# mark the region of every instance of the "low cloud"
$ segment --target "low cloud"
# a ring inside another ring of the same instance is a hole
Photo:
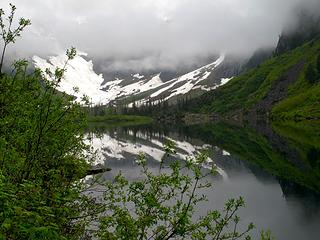
[[[61,54],[70,46],[75,46],[80,50],[88,53],[90,58],[99,62],[105,70],[115,71],[126,69],[130,70],[173,69],[178,66],[191,64],[199,59],[223,52],[228,54],[243,55],[248,55],[258,48],[271,46],[275,46],[279,35],[282,29],[289,21],[293,21],[292,14],[299,4],[310,9],[319,1],[313,0],[206,0],[94,0],[89,1],[83,0],[54,1],[46,0],[34,0],[30,1],[16,0],[2,0],[0,6],[6,10],[10,1],[18,7],[17,15],[31,18],[33,24],[22,34],[22,38],[8,50],[12,57],[27,57],[36,54],[42,56]]]

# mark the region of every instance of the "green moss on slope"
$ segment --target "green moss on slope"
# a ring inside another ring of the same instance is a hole
[[[297,76],[294,76],[298,79],[286,89],[282,89],[286,92],[286,97],[279,102],[273,104],[273,108],[271,112],[273,118],[305,118],[309,117],[314,118],[320,118],[320,73],[316,68],[317,57],[320,53],[320,40],[315,40],[298,48],[280,56],[268,60],[255,69],[245,73],[233,79],[227,84],[203,97],[206,100],[210,99],[209,103],[205,103],[201,108],[200,112],[210,113],[214,112],[226,116],[231,115],[239,111],[246,113],[257,105],[261,101],[266,98],[272,89],[286,72],[292,68],[300,62],[304,62],[304,66]],[[311,65],[315,67],[316,81],[312,83],[306,77],[306,68]]]

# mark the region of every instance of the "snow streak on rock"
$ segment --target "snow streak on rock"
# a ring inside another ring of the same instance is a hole
[[[93,69],[93,65],[92,61],[85,60],[82,56],[86,56],[86,53],[79,53],[75,58],[69,61],[63,78],[58,87],[58,90],[74,96],[80,101],[80,100],[83,95],[87,95],[93,103],[99,103],[104,101],[109,94],[101,90],[100,89],[101,85],[104,80],[102,74],[96,74]],[[64,55],[60,55],[58,56],[50,57],[49,60],[45,60],[37,56],[34,56],[33,59],[35,66],[45,72],[46,69],[50,69],[50,71],[54,74],[56,67],[63,68],[68,58]],[[47,79],[52,81],[55,79],[51,79],[47,74]],[[73,91],[76,88],[78,88],[78,92]]]
[[[138,104],[142,104],[151,101],[156,102],[160,96],[165,95],[161,100],[166,100],[174,97],[178,95],[182,95],[196,89],[200,89],[204,91],[208,91],[217,88],[231,79],[221,79],[221,83],[216,83],[212,86],[207,86],[201,83],[207,79],[224,60],[224,55],[222,55],[214,62],[184,75],[166,82],[162,81],[159,74],[147,77],[138,73],[132,74],[130,79],[116,79],[112,81],[108,81],[102,85],[104,81],[102,74],[95,73],[93,69],[93,63],[84,59],[85,53],[79,53],[73,60],[69,61],[66,72],[58,88],[58,90],[77,97],[78,102],[83,95],[87,95],[93,104],[107,104],[119,99],[147,92],[147,97],[140,98]],[[47,68],[54,72],[56,67],[62,68],[67,60],[65,55],[51,57],[47,60],[41,58],[37,56],[33,57],[34,64],[44,72]],[[77,92],[74,91],[75,86],[79,91]],[[47,75],[49,81],[51,80]]]
[[[197,85],[202,81],[208,78],[212,71],[224,61],[224,55],[222,55],[214,62],[182,76],[178,78],[169,81],[170,85],[163,88],[152,94],[151,94],[150,98],[155,97],[166,91],[170,91],[172,93],[167,97],[164,99],[166,100],[171,98],[174,96],[183,94],[187,93],[193,89],[197,88]],[[182,83],[181,87],[179,85]],[[175,87],[175,86],[179,86],[180,87]]]

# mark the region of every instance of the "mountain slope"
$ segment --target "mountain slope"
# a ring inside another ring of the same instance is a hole
[[[225,57],[222,55],[213,62],[207,65],[181,76],[165,82],[160,78],[161,74],[152,74],[144,76],[138,73],[132,74],[129,77],[121,79],[117,78],[111,81],[105,81],[102,74],[98,75],[94,72],[92,61],[88,61],[83,57],[87,54],[81,53],[68,63],[66,74],[59,85],[58,90],[73,95],[80,101],[82,95],[87,95],[94,105],[100,104],[104,105],[121,101],[127,104],[134,102],[139,105],[149,102],[156,102],[171,99],[179,95],[183,95],[192,91],[197,91],[204,92],[218,87],[226,83],[230,80],[230,75],[227,74],[225,78],[213,76],[215,71],[224,61]],[[35,66],[45,72],[45,68],[49,68],[53,73],[56,67],[62,68],[66,59],[65,55],[52,57],[46,60],[34,55],[33,60]],[[74,91],[75,87],[79,90],[76,92]],[[50,80],[49,76],[46,77]]]
[[[310,10],[305,10],[301,9],[301,10],[297,12],[295,17],[296,19],[295,21],[284,28],[280,36],[275,52],[276,55],[280,55],[288,51],[298,47],[304,43],[310,41],[320,35],[320,18],[319,14],[316,9],[320,10],[320,3],[318,3],[316,8],[314,9],[315,13],[311,13]]]
[[[270,115],[274,118],[320,118],[320,70],[316,62],[319,61],[320,47],[320,40],[316,39],[298,48],[281,55],[268,60],[253,70],[247,72],[233,79],[227,84],[212,92],[207,93],[189,103],[187,110],[192,111],[208,113],[216,113],[223,116],[236,118],[244,116],[249,116]]]

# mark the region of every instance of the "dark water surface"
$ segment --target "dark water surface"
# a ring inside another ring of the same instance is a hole
[[[215,186],[206,193],[210,201],[202,205],[197,213],[201,214],[212,208],[222,209],[226,200],[235,197],[243,196],[246,202],[246,207],[240,211],[240,215],[245,223],[254,222],[258,229],[270,229],[276,238],[285,240],[320,239],[320,123],[313,123],[297,123],[275,124],[271,127],[266,125],[251,127],[237,126],[223,123],[193,126],[165,126],[158,124],[148,126],[115,128],[109,129],[105,126],[101,125],[93,130],[100,133],[100,139],[93,134],[92,144],[99,152],[100,162],[104,163],[113,170],[104,174],[104,178],[109,179],[121,170],[129,179],[137,179],[140,175],[140,170],[135,162],[136,155],[141,151],[147,154],[150,168],[157,168],[163,153],[162,144],[168,138],[176,142],[178,152],[176,157],[182,159],[195,153],[201,149],[207,149],[210,157],[208,166],[214,162],[218,168],[219,175],[210,177]]]

